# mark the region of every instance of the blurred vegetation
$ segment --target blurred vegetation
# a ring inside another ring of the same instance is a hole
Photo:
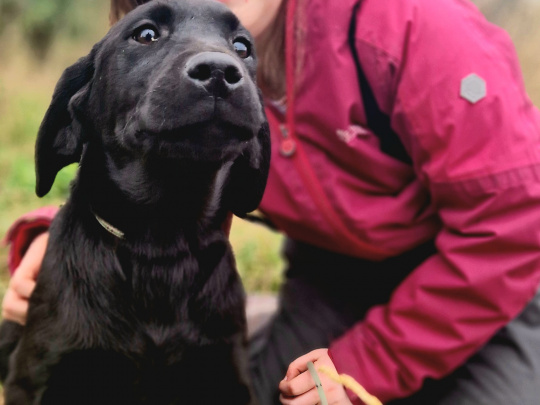
[[[532,100],[536,106],[540,106],[540,0],[472,0],[481,10],[490,21],[506,30],[514,42],[521,65],[527,90]]]
[[[0,165],[0,238],[16,217],[39,206],[62,203],[66,195],[69,183],[75,172],[73,165],[60,173],[50,194],[40,201],[34,194],[34,182],[33,151],[36,132],[50,100],[55,84],[63,70],[89,51],[92,45],[104,35],[108,28],[108,0],[0,0],[0,36],[2,43],[0,50]],[[515,43],[523,69],[526,85],[533,101],[540,106],[540,53],[537,48],[540,41],[540,2],[536,0],[475,0],[491,21],[506,28]],[[282,237],[259,226],[246,223],[236,218],[231,238],[236,253],[239,270],[249,291],[276,291],[280,283],[282,263],[278,253]],[[7,251],[0,247],[0,295],[5,287],[7,278],[5,268]]]

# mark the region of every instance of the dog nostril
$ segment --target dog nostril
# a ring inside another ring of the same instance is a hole
[[[210,79],[212,75],[212,70],[210,66],[206,64],[200,64],[196,66],[189,70],[188,75],[193,79],[201,81],[206,81]]]
[[[225,73],[224,77],[226,82],[230,84],[234,84],[239,82],[242,78],[242,76],[240,72],[237,68],[233,66],[230,66],[225,69]]]
[[[186,63],[183,73],[188,80],[192,83],[217,97],[228,97],[232,91],[242,87],[243,79],[243,70],[241,64],[236,61],[233,57],[227,54],[219,52],[202,52],[190,58]]]

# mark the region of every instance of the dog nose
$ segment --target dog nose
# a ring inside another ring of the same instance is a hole
[[[219,52],[203,52],[191,58],[186,65],[186,70],[188,78],[197,85],[203,87],[210,93],[217,97],[226,97],[236,88],[242,85],[243,79],[241,68],[237,61],[232,56]]]

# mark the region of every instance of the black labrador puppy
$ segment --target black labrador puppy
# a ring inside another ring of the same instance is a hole
[[[255,78],[256,63],[252,38],[226,6],[214,1],[192,0],[173,1],[159,0],[138,7],[116,24],[91,52],[65,71],[57,86],[38,135],[36,147],[37,194],[42,197],[49,191],[60,168],[78,160],[81,164],[69,198],[53,222],[49,244],[30,304],[27,325],[23,328],[8,322],[2,326],[2,371],[7,405],[34,404],[255,404],[247,373],[244,294],[228,239],[222,227],[230,211],[241,217],[256,208],[261,200],[268,173],[270,155],[269,132]]]

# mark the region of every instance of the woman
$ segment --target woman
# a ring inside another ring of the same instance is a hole
[[[223,0],[256,37],[260,64],[259,83],[266,96],[273,143],[272,169],[261,211],[288,236],[284,251],[288,264],[278,312],[272,322],[251,341],[253,380],[262,404],[319,404],[317,388],[306,368],[308,360],[350,375],[383,401],[398,404],[537,404],[540,393],[540,297],[537,293],[540,275],[540,114],[527,97],[513,48],[505,32],[487,23],[475,7],[464,0],[337,0]],[[4,300],[4,316],[24,322],[25,304],[43,253],[46,233],[28,249]],[[360,403],[358,397],[320,375],[329,403]],[[33,229],[32,221],[22,221],[10,231],[16,253],[30,240],[22,227]],[[136,0],[113,1],[113,20],[134,7]]]

